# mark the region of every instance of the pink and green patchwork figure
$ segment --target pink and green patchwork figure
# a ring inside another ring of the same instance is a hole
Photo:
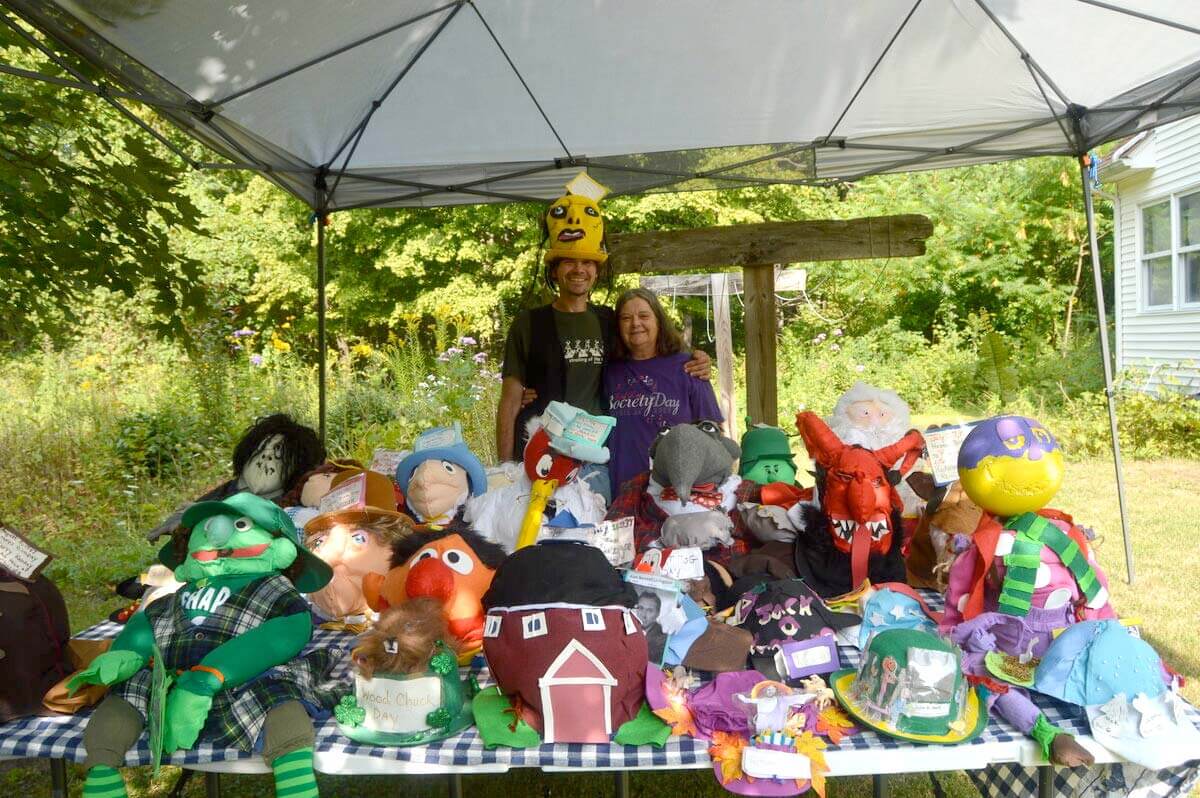
[[[1045,507],[1060,487],[1064,471],[1062,451],[1053,435],[1036,420],[1015,416],[1001,416],[980,422],[965,439],[957,460],[963,491],[984,511],[968,547],[956,558],[949,571],[944,620],[940,627],[964,650],[964,669],[970,678],[987,679],[984,657],[990,652],[1031,661],[1046,651],[1056,631],[1081,621],[1116,617],[1108,598],[1107,579],[1099,566],[1084,530],[1067,514]],[[1042,745],[1044,753],[1058,765],[1091,764],[1092,758],[1071,736],[1053,727],[1020,688],[995,685],[994,709]]]
[[[314,728],[304,705],[331,708],[337,704],[336,684],[328,679],[339,652],[321,649],[301,655],[312,635],[312,618],[301,593],[319,590],[331,579],[331,568],[301,545],[294,524],[283,510],[270,501],[245,491],[222,501],[196,503],[184,513],[181,528],[161,550],[158,558],[185,584],[170,598],[157,601],[132,618],[110,648],[70,682],[73,690],[84,684],[107,684],[113,688],[89,720],[84,736],[88,773],[83,794],[86,798],[122,798],[127,794],[120,772],[127,753],[148,725],[155,758],[191,748],[200,740],[217,747],[259,751],[275,772],[276,794],[282,798],[309,798],[318,794],[313,769]]]

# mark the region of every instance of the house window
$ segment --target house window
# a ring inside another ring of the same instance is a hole
[[[581,610],[583,629],[586,631],[602,631],[606,628],[601,610],[597,608],[585,608]]]
[[[1187,304],[1200,302],[1200,191],[1179,198],[1179,250],[1181,262],[1182,282],[1182,301]]]
[[[523,637],[527,639],[544,635],[548,633],[548,628],[544,612],[537,612],[526,616],[522,619],[523,629]]]
[[[501,616],[497,615],[488,615],[486,619],[484,634],[485,638],[494,638],[499,636],[502,622]]]
[[[1173,305],[1173,261],[1171,249],[1171,206],[1170,199],[1144,208],[1142,212],[1142,232],[1144,303],[1146,308],[1168,307]]]
[[[1171,309],[1179,306],[1200,304],[1200,190],[1188,194],[1175,196],[1141,208],[1141,306],[1148,310]]]

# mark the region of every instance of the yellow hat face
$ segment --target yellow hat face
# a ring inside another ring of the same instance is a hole
[[[1053,435],[1037,420],[1017,416],[999,416],[979,423],[965,439],[959,453],[958,468],[962,487],[971,499],[987,511],[1000,516],[1011,516],[1038,510],[1045,506],[1057,492],[1063,480],[1064,464],[1062,453]]]
[[[562,259],[590,260],[603,265],[609,256],[604,247],[604,222],[598,204],[591,199],[579,195],[567,194],[555,201],[546,213],[545,219],[549,234],[547,251],[544,258],[546,262]]]

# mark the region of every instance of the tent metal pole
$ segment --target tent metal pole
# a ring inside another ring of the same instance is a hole
[[[1099,253],[1095,223],[1092,189],[1085,165],[1081,157],[1079,161],[1091,255],[1098,316],[1098,321],[1110,431],[1126,565],[1127,581],[1131,586],[1135,579],[1119,438],[1113,383],[1112,366],[1107,331],[1107,322]]]
[[[318,317],[318,399],[319,433],[322,443],[326,443],[326,289],[325,256],[325,215],[319,210],[316,214],[317,234],[317,295]]]

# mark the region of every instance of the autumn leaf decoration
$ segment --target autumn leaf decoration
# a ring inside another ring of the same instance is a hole
[[[671,736],[699,736],[691,713],[686,702],[686,693],[668,680],[663,683],[664,695],[667,701],[667,706],[660,709],[653,709],[654,714],[671,726]]]
[[[734,780],[744,779],[748,782],[754,782],[753,778],[745,774],[742,770],[742,751],[748,743],[747,739],[737,734],[719,731],[713,731],[712,742],[709,749],[709,754],[713,761],[720,765],[718,772],[720,781],[723,786]]]
[[[827,744],[821,739],[807,732],[795,739],[795,749],[797,753],[807,757],[810,761],[811,777],[811,787],[821,798],[825,798],[825,775],[829,769],[826,763],[823,752]],[[801,786],[801,780],[797,780],[797,785]]]
[[[822,710],[817,719],[816,726],[816,732],[829,738],[836,746],[854,726],[850,718],[839,708],[835,706],[830,706]]]

